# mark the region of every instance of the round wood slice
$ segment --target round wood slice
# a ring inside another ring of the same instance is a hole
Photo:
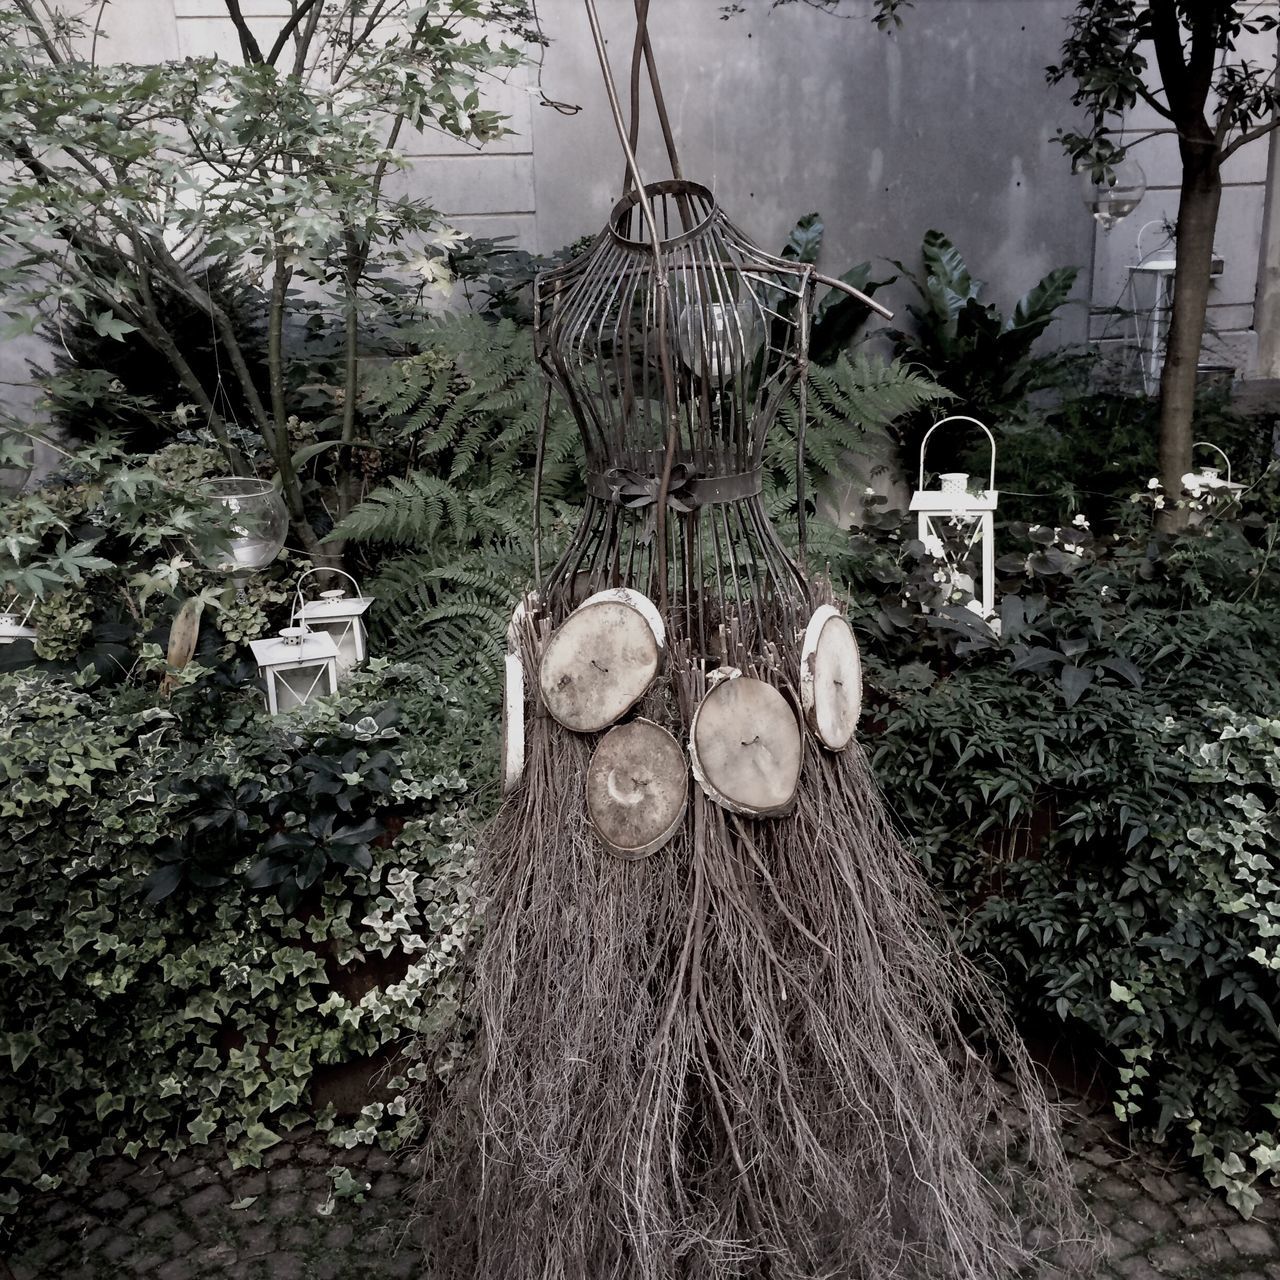
[[[789,702],[775,687],[754,678],[742,676],[722,681],[708,692],[695,712],[690,733],[690,753],[694,776],[710,799],[733,812],[763,816],[787,813],[793,804],[799,780],[804,745],[797,718]]]
[[[833,752],[843,750],[853,738],[861,708],[862,680],[859,648],[851,628],[840,612],[831,605],[822,605],[813,615],[806,629],[801,648],[800,679],[801,702],[806,722],[821,744]]]
[[[508,653],[505,658],[502,747],[502,793],[508,794],[515,790],[522,782],[525,760],[524,664],[518,655]]]
[[[688,793],[687,762],[679,744],[669,732],[651,721],[640,719],[611,729],[598,744],[589,766],[586,785],[588,814],[605,848],[621,858],[636,859],[651,853],[665,845],[683,821]]]
[[[584,603],[551,635],[542,656],[539,671],[539,688],[548,711],[564,728],[583,733],[599,732],[620,719],[647,691],[660,668],[661,650],[651,626],[642,613],[630,604],[616,599]]]
[[[659,650],[665,649],[665,627],[657,607],[642,593],[630,588],[613,588],[593,594],[580,607],[602,602],[615,602],[628,605],[640,612],[652,629]]]

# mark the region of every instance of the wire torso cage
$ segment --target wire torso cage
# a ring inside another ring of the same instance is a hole
[[[723,214],[706,188],[682,179],[652,184],[643,193],[661,234],[655,242],[638,235],[640,195],[633,191],[617,204],[606,227],[585,253],[560,269],[539,276],[535,286],[535,351],[544,370],[569,404],[583,434],[588,498],[580,526],[542,588],[543,604],[556,622],[586,596],[607,587],[632,586],[663,602],[669,623],[701,657],[723,656],[725,625],[757,657],[766,639],[792,638],[813,606],[804,574],[782,545],[762,505],[762,467],[766,438],[780,404],[805,373],[814,270],[761,251]]]

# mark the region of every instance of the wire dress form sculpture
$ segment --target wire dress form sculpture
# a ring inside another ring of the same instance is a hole
[[[428,1143],[428,1275],[502,1280],[780,1280],[1005,1277],[1083,1231],[1055,1126],[1026,1055],[994,995],[952,946],[918,868],[893,831],[853,730],[861,682],[855,643],[827,590],[786,553],[762,506],[762,447],[781,402],[802,390],[815,271],[761,252],[727,219],[705,187],[676,178],[643,186],[618,106],[593,6],[586,4],[632,182],[592,246],[537,282],[537,356],[580,424],[587,464],[585,512],[566,550],[517,611],[508,636],[504,806],[479,846],[477,877],[486,922],[471,985],[480,1045]],[[665,123],[640,0],[632,101],[643,54]]]

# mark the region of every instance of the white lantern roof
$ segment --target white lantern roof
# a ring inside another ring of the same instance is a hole
[[[337,646],[332,636],[325,632],[312,632],[303,627],[287,627],[276,636],[248,642],[258,666],[264,670],[325,661],[338,658]]]
[[[0,604],[0,644],[11,644],[19,640],[35,640],[38,634],[36,629],[28,624],[34,608],[34,601],[24,610],[19,610],[20,600],[12,597],[7,603]]]
[[[977,494],[966,492],[952,492],[944,490],[926,490],[922,489],[912,494],[909,511],[930,514],[952,514],[993,512],[997,509],[999,494],[995,489],[989,489]]]
[[[24,620],[15,613],[0,613],[0,644],[11,644],[18,640],[34,640],[38,637],[36,629],[24,624]]]
[[[344,619],[362,616],[374,602],[374,597],[360,595],[348,596],[343,588],[321,592],[317,599],[304,601],[294,615],[306,622]]]
[[[1241,483],[1232,481],[1230,459],[1221,448],[1207,441],[1198,441],[1193,443],[1192,449],[1201,448],[1210,449],[1220,457],[1225,467],[1225,478],[1220,467],[1215,465],[1202,465],[1198,470],[1185,473],[1181,478],[1182,488],[1193,493],[1207,491],[1222,494],[1236,494],[1242,492],[1246,486]]]
[[[995,442],[991,431],[979,420],[963,415],[953,415],[934,423],[922,438],[920,449],[918,486],[910,501],[910,510],[922,514],[981,514],[995,511],[998,504],[998,492],[995,487]],[[925,451],[930,437],[940,428],[953,423],[963,423],[978,427],[986,435],[990,448],[990,470],[988,486],[975,494],[968,491],[969,476],[964,473],[953,472],[940,474],[938,489],[926,489]]]

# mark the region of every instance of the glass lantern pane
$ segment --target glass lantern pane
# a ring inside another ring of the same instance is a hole
[[[339,670],[344,673],[356,667],[364,659],[363,628],[359,619],[339,619],[335,620],[317,620],[310,623],[313,630],[325,632],[332,637],[338,650],[337,660]]]
[[[298,707],[313,699],[333,692],[330,664],[326,661],[274,673],[277,709],[282,712]]]

